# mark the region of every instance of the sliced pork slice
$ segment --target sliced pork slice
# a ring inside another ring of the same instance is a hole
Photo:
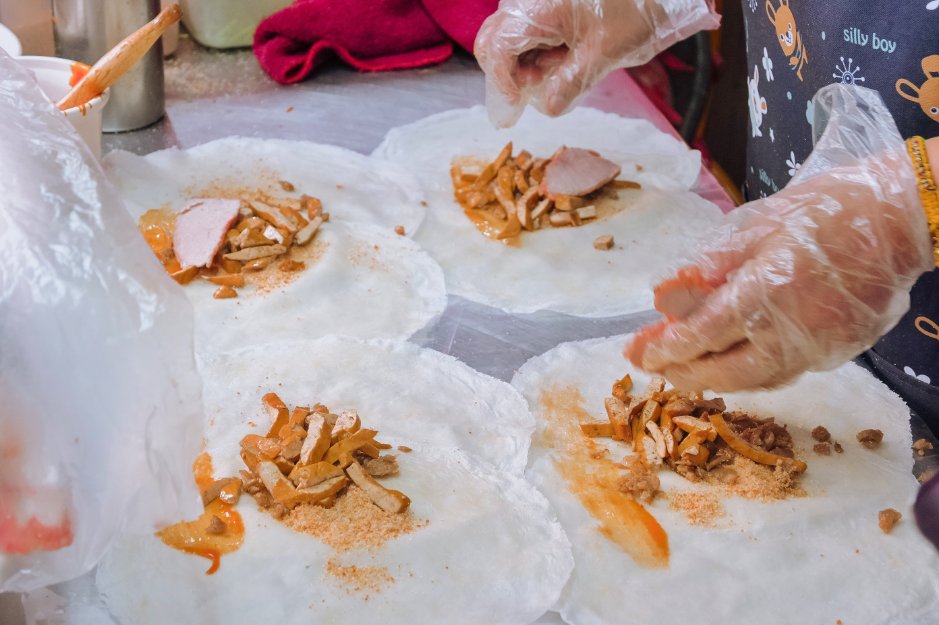
[[[596,190],[615,179],[621,173],[621,166],[602,157],[595,152],[586,149],[562,147],[552,158],[546,168],[540,187],[542,193],[552,197],[560,195],[583,196]]]
[[[240,201],[223,199],[200,199],[192,199],[177,214],[173,239],[173,249],[182,268],[211,266],[214,258],[222,244],[228,230],[239,215]]]

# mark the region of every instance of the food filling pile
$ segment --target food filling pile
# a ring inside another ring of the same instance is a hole
[[[535,158],[525,150],[514,156],[511,142],[504,147],[495,160],[484,165],[468,159],[458,159],[450,169],[455,197],[468,216],[487,237],[500,240],[510,239],[526,231],[555,227],[579,226],[584,223],[602,217],[599,200],[617,189],[626,188],[639,189],[639,183],[615,179],[621,173],[621,167],[590,150],[562,147],[550,158]],[[612,238],[607,235],[595,245],[599,249],[609,249],[613,244]]]
[[[738,457],[773,469],[767,475],[785,492],[795,495],[799,476],[806,470],[807,465],[794,457],[792,437],[785,426],[777,424],[773,418],[760,418],[741,412],[728,412],[722,398],[705,399],[701,394],[665,390],[665,381],[655,377],[641,395],[631,395],[632,381],[629,375],[613,384],[611,397],[606,398],[605,405],[608,421],[581,424],[582,431],[589,437],[608,437],[631,445],[636,454],[626,457],[620,489],[643,501],[650,502],[660,493],[660,482],[656,473],[659,467],[667,467],[691,481],[716,479],[720,483],[732,483],[740,479]]]
[[[340,553],[361,548],[379,548],[386,542],[427,525],[427,521],[415,518],[409,511],[410,499],[402,493],[382,486],[377,480],[399,474],[399,466],[395,455],[383,454],[391,446],[375,440],[378,431],[362,428],[358,414],[351,409],[337,415],[321,404],[289,409],[275,393],[269,393],[262,398],[263,407],[273,421],[265,436],[251,434],[242,438],[240,454],[247,467],[239,477],[212,478],[211,457],[204,452],[194,464],[196,479],[202,493],[204,512],[198,519],[175,524],[156,534],[170,547],[211,559],[213,563],[207,574],[214,574],[219,568],[221,556],[238,550],[244,539],[244,523],[235,508],[243,491],[254,497],[258,506],[293,530],[313,536]],[[327,571],[356,590],[378,590],[372,578],[376,575],[384,582],[394,581],[383,567],[346,566],[332,559],[326,565]],[[411,448],[399,446],[398,451],[409,453]]]
[[[245,491],[254,497],[257,503],[277,518],[282,518],[291,510],[302,504],[313,504],[329,508],[354,485],[366,495],[375,506],[388,513],[399,514],[407,511],[411,501],[403,493],[383,487],[374,479],[397,474],[399,469],[395,455],[382,455],[390,446],[375,440],[378,431],[362,428],[358,414],[352,409],[338,415],[331,413],[325,405],[317,404],[311,408],[298,406],[290,410],[276,394],[270,392],[261,400],[274,421],[266,436],[249,434],[241,440],[241,456],[248,469],[241,472]]]
[[[199,277],[219,286],[214,295],[218,299],[237,297],[237,289],[246,285],[246,274],[260,271],[272,265],[285,272],[296,272],[305,268],[305,263],[290,257],[291,250],[308,245],[329,217],[323,210],[321,200],[307,194],[297,199],[262,197],[248,200],[204,198],[193,199],[176,213],[167,215],[164,211],[150,210],[140,218],[140,231],[169,274],[181,284],[186,284]],[[284,180],[281,185],[287,190],[292,190],[292,185]]]

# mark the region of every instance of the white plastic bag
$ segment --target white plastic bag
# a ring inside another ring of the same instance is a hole
[[[186,299],[155,259],[101,169],[72,127],[41,92],[31,75],[0,50],[0,328],[0,591],[25,591],[78,576],[93,567],[115,536],[125,532],[148,532],[201,510],[190,470],[202,432],[201,387],[192,352],[192,311]]]

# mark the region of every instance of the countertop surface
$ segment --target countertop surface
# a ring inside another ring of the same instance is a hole
[[[338,145],[363,153],[372,152],[389,129],[437,112],[483,103],[483,77],[473,59],[463,54],[432,68],[379,74],[365,74],[334,66],[317,74],[314,79],[292,86],[278,86],[263,73],[249,50],[217,51],[202,48],[184,35],[174,56],[166,62],[167,115],[152,127],[128,133],[104,135],[103,153],[119,148],[141,154],[171,147],[186,148],[229,135],[306,140]],[[550,313],[511,315],[452,296],[446,312],[436,323],[411,341],[458,357],[480,371],[507,381],[525,361],[563,342],[630,332],[658,317],[653,311],[609,319],[585,319]],[[630,117],[646,117],[664,131],[675,133],[625,72],[614,72],[585,99],[584,104]],[[704,169],[695,190],[728,211],[732,202]],[[0,624],[17,625],[22,619],[18,596],[0,595]],[[939,466],[939,455],[933,452],[917,460],[915,473],[931,472]],[[913,439],[925,436],[934,440],[921,421],[913,419]],[[548,614],[542,622],[561,622]]]

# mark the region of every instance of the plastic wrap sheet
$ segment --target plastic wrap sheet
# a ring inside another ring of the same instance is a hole
[[[0,50],[0,248],[5,256],[0,266],[0,512],[0,591],[25,591],[73,577],[91,568],[118,534],[152,531],[160,524],[197,510],[199,502],[189,468],[198,448],[202,420],[201,387],[192,356],[192,310],[177,286],[166,278],[94,158],[75,131],[40,90],[32,76]]]

